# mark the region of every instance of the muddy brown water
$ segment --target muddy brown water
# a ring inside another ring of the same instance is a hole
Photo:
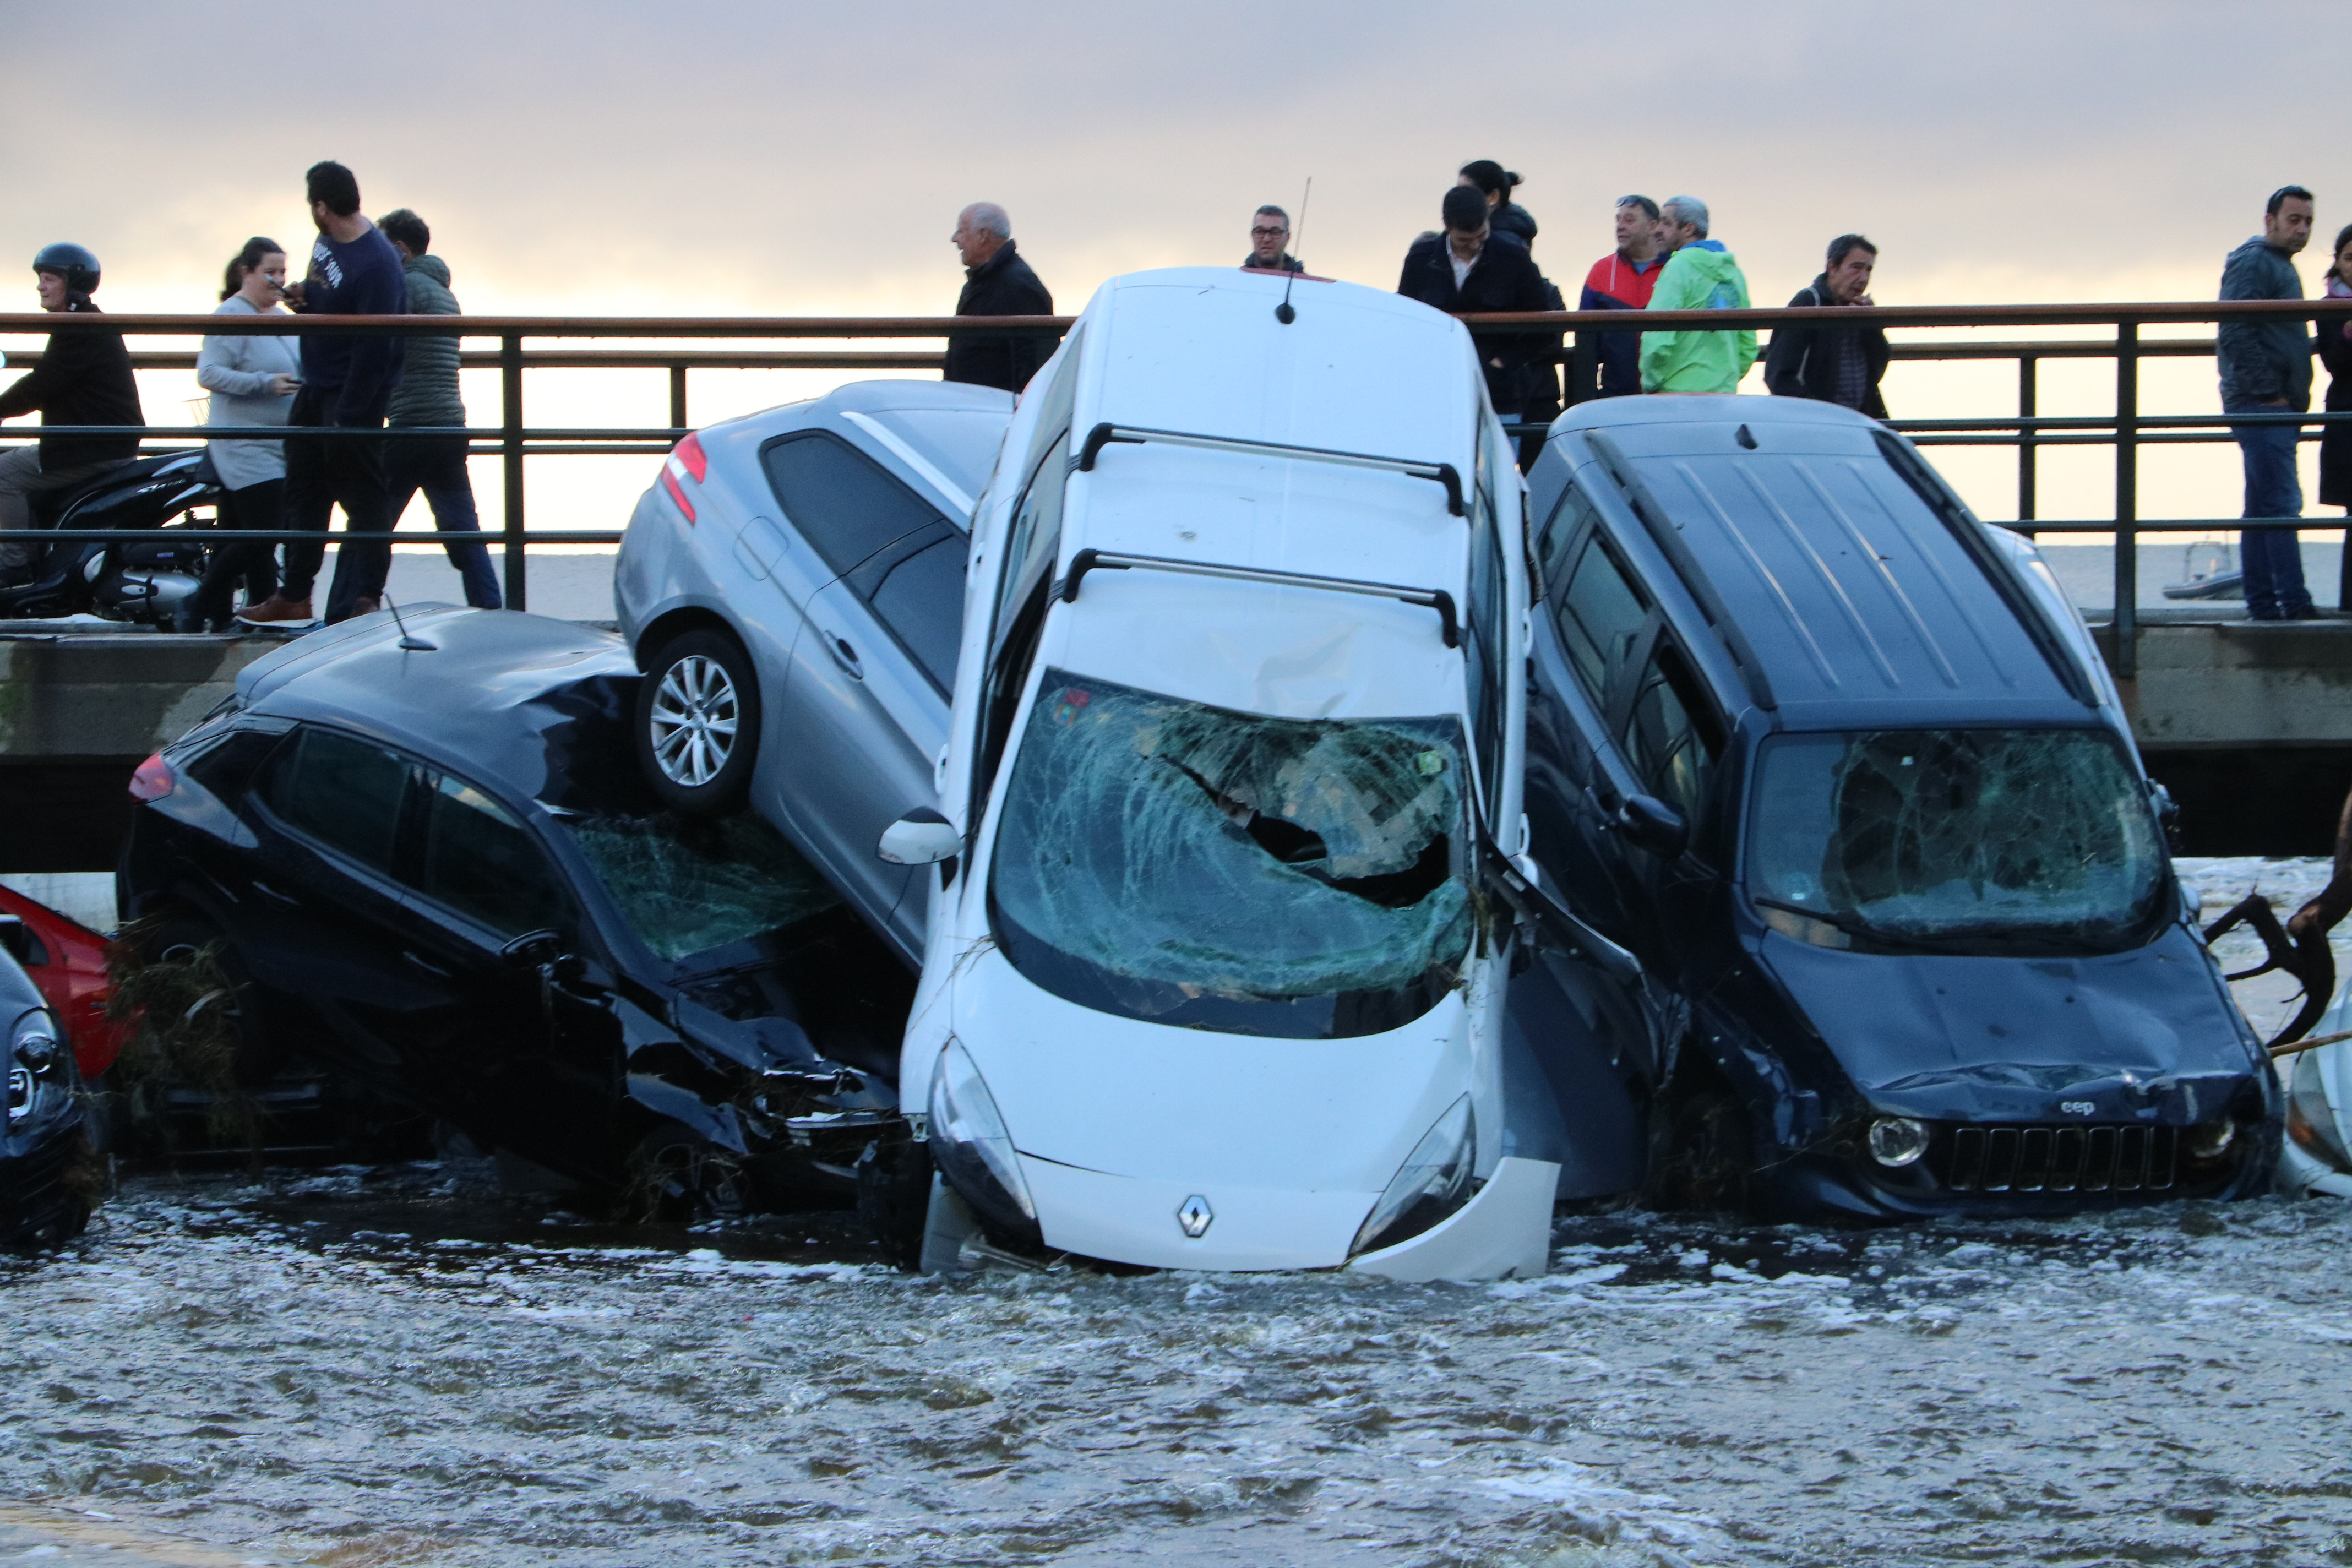
[[[887,1271],[846,1220],[789,1216],[710,1232],[604,1229],[499,1188],[480,1163],[134,1180],[71,1250],[0,1268],[0,1495],[62,1514],[90,1509],[263,1561],[341,1563],[2351,1563],[2352,1211],[2333,1203],[2176,1204],[2049,1223],[1972,1223],[1850,1233],[1622,1213],[1562,1219],[1549,1278],[1487,1286],[1406,1286],[1345,1276],[1006,1275],[920,1281]]]

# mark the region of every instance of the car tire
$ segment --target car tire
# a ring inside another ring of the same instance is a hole
[[[698,628],[666,641],[647,662],[639,689],[634,730],[640,769],[657,797],[671,808],[694,815],[717,816],[739,810],[746,800],[761,740],[761,707],[756,673],[747,651],[734,637],[719,630]]]
[[[209,922],[189,915],[170,917],[142,945],[152,962],[189,962],[206,948],[212,949],[212,962],[233,994],[226,1005],[236,1036],[234,1062],[235,1082],[249,1089],[270,1080],[289,1065],[289,1054],[276,1032],[268,1026],[268,1005],[258,993],[250,970],[231,941]]]
[[[1736,1212],[1747,1209],[1754,1162],[1751,1139],[1744,1108],[1717,1073],[1694,1073],[1670,1089],[1652,1110],[1649,1203],[1668,1210]]]
[[[633,1223],[697,1224],[739,1218],[751,1210],[751,1183],[735,1156],[687,1128],[674,1125],[655,1130],[640,1142],[625,1160],[622,1217]]]

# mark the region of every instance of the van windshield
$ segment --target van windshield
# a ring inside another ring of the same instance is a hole
[[[1464,731],[1457,719],[1297,721],[1230,711],[1051,669],[1045,671],[1008,784],[989,890],[997,942],[1016,968],[1042,988],[1089,1008],[1180,1026],[1292,1038],[1349,1037],[1396,1029],[1429,1010],[1454,984],[1471,937]]]
[[[1748,840],[1748,887],[1771,921],[1773,905],[1814,915],[1832,931],[1871,942],[1966,952],[2070,954],[2116,951],[2143,943],[2164,899],[2166,855],[2144,787],[2116,739],[2101,730],[1959,730],[1774,736],[1763,747]]]

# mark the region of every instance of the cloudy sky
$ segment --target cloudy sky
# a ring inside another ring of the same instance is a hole
[[[1860,228],[1884,247],[1876,297],[1887,303],[2210,297],[2223,253],[2258,226],[2263,195],[2289,180],[2315,187],[2325,235],[2352,216],[2352,171],[2326,62],[2352,49],[2352,11],[2335,4],[2087,0],[1980,3],[1404,5],[1387,0],[1234,5],[696,4],[422,0],[278,12],[142,0],[15,3],[0,53],[0,258],[70,237],[100,252],[114,310],[208,308],[222,263],[249,233],[302,239],[301,170],[329,155],[356,169],[369,211],[409,205],[428,218],[469,310],[709,312],[946,311],[961,279],[946,237],[961,204],[985,196],[1010,207],[1024,251],[1070,310],[1107,275],[1152,265],[1238,260],[1252,205],[1315,190],[1299,250],[1317,270],[1385,287],[1462,161],[1491,155],[1528,176],[1520,196],[1544,226],[1536,254],[1569,291],[1608,244],[1612,199],[1630,191],[1702,195],[1764,303],[1809,282],[1827,237]],[[1896,370],[1896,412],[1953,412],[2013,384],[2013,374]],[[2184,410],[2210,403],[2209,366],[2157,389]],[[719,403],[773,400],[781,377],[712,382]],[[2183,505],[2228,504],[2228,486],[2189,463]],[[613,394],[612,417],[659,416],[652,386]],[[2012,515],[1986,468],[1963,479],[1989,515]],[[2112,390],[2103,369],[2082,377],[2084,398]]]

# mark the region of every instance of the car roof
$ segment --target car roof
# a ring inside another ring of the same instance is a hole
[[[846,439],[889,466],[904,467],[950,502],[958,525],[968,525],[971,502],[983,488],[1015,403],[1014,395],[997,388],[914,379],[876,379],[845,384],[824,395],[712,423],[697,433],[713,454],[733,450],[748,460],[772,437],[801,430],[824,429]],[[765,497],[763,478],[754,481],[756,494]]]
[[[1893,721],[1897,710],[1918,710],[1921,721],[2032,713],[2080,722],[2098,692],[2015,564],[1906,442],[1855,412],[1818,401],[1766,395],[1607,398],[1577,405],[1556,423],[1537,500],[1547,513],[1573,469],[1580,484],[1619,500],[1620,531],[1653,547],[1690,593],[1701,623],[1685,628],[1694,641],[1718,642],[1703,623],[1728,618],[1719,639],[1755,698],[1790,727]]]
[[[247,667],[238,677],[237,692],[247,712],[342,727],[418,754],[518,800],[535,800],[549,794],[568,752],[562,730],[577,721],[618,720],[603,710],[625,700],[638,672],[619,637],[593,627],[517,612],[425,605],[401,612],[409,635],[436,646],[429,651],[403,650],[403,629],[388,614],[362,617],[296,640]]]

